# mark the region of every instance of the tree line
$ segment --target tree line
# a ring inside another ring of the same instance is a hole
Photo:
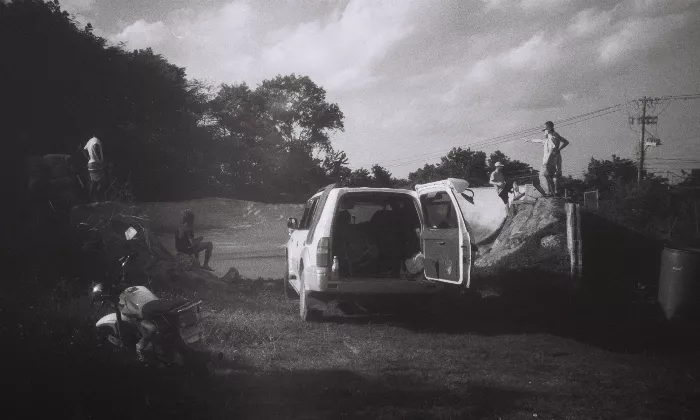
[[[113,164],[115,178],[132,184],[134,197],[140,201],[170,201],[215,196],[273,202],[301,202],[320,187],[335,182],[350,186],[405,187],[451,177],[467,179],[473,186],[486,186],[495,161],[504,162],[507,177],[530,176],[533,168],[498,151],[492,153],[455,147],[434,164],[426,164],[398,180],[382,165],[351,170],[346,153],[333,148],[332,135],[344,129],[344,116],[337,104],[328,102],[325,90],[305,75],[279,75],[252,88],[244,83],[224,84],[214,87],[188,77],[184,68],[174,65],[150,49],[128,51],[124,45],[112,45],[94,33],[91,24],[81,27],[56,1],[18,0],[0,3],[0,82],[2,86],[0,121],[0,137],[3,142],[3,188],[7,189],[5,197],[15,197],[26,183],[21,159],[26,156],[60,153],[76,155],[77,166],[84,167],[82,147],[92,135],[101,138],[108,162]],[[565,178],[563,185],[575,195],[592,188],[609,191],[613,184],[630,189],[635,175],[634,162],[614,156],[611,160],[592,160],[583,179]],[[649,188],[659,190],[669,181],[646,173]]]
[[[467,178],[476,185],[487,185],[489,166],[497,160],[505,160],[508,169],[520,170],[528,166],[498,152],[487,160],[483,152],[455,148],[437,164],[427,165],[410,174],[407,179],[396,179],[381,165],[351,170],[345,152],[334,149],[331,141],[333,133],[344,130],[344,116],[338,105],[327,101],[325,90],[304,75],[279,75],[252,88],[245,83],[222,84],[216,88],[187,77],[185,69],[172,64],[149,48],[130,51],[123,45],[110,45],[105,39],[95,35],[90,23],[81,29],[72,16],[62,9],[58,1],[18,0],[0,4],[0,43],[3,57],[0,65],[3,87],[0,134],[4,141],[6,158],[56,153],[74,155],[77,166],[83,168],[82,146],[92,135],[102,139],[108,163],[112,164],[115,178],[133,184],[133,194],[139,201],[180,200],[208,196],[218,196],[267,201],[300,201],[317,189],[332,182],[353,186],[405,186],[452,176]]]

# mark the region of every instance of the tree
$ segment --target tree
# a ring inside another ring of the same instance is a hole
[[[346,153],[342,151],[336,151],[331,148],[325,152],[325,156],[322,163],[322,167],[327,177],[334,182],[341,182],[349,177],[352,171],[347,167],[348,163],[348,159]]]
[[[139,200],[180,199],[191,189],[182,188],[192,180],[196,144],[192,141],[206,135],[197,126],[203,107],[195,87],[186,79],[184,69],[173,65],[150,49],[127,51],[120,46],[107,46],[106,40],[95,35],[90,24],[80,28],[69,14],[62,10],[57,1],[46,3],[35,0],[17,0],[0,6],[0,78],[3,82],[3,93],[0,98],[2,120],[0,136],[5,139],[22,139],[11,145],[5,144],[6,152],[35,155],[54,153],[72,154],[94,134],[103,140],[106,160],[114,165],[115,174],[120,182],[130,178],[135,188],[134,192]]]
[[[286,142],[302,141],[309,144],[315,149],[330,150],[330,134],[337,130],[344,131],[343,121],[344,117],[337,104],[326,102],[326,91],[314,83],[309,77],[292,75],[278,76],[271,80],[264,80],[255,91],[265,101],[265,116],[270,130],[276,130]]]
[[[394,180],[389,172],[383,167],[377,164],[374,164],[371,169],[374,187],[387,188],[392,188],[394,185]]]
[[[367,169],[363,168],[359,168],[351,172],[348,180],[346,185],[349,187],[369,187],[373,186],[373,179],[371,173]]]
[[[426,183],[448,178],[458,178],[467,180],[472,187],[479,187],[488,185],[489,176],[496,161],[503,161],[507,175],[516,176],[528,173],[531,167],[526,164],[516,160],[512,160],[498,150],[489,156],[489,168],[486,163],[486,154],[482,151],[474,151],[468,148],[464,149],[458,147],[451,150],[447,155],[442,157],[439,164],[427,164],[414,172],[409,173],[408,181],[414,184],[419,183]]]
[[[412,184],[422,184],[431,182],[447,178],[447,173],[440,165],[430,164],[425,164],[423,167],[418,169],[414,172],[409,173],[408,177],[408,181]]]
[[[332,180],[350,176],[345,152],[333,150],[329,137],[332,132],[343,129],[343,116],[336,104],[328,104],[325,99],[325,91],[306,77],[291,75],[263,81],[254,91],[245,84],[223,85],[210,103],[209,114],[220,157],[213,165],[215,179],[232,186],[234,194],[262,199],[281,194],[301,197]],[[226,171],[216,171],[224,162],[228,164]],[[314,156],[314,151],[325,154],[323,160]]]

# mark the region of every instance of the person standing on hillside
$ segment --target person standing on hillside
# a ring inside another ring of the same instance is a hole
[[[499,161],[495,163],[495,170],[491,174],[489,182],[492,186],[496,187],[498,196],[500,197],[505,204],[508,204],[508,194],[510,189],[508,187],[503,170],[504,164]]]
[[[559,179],[562,173],[562,164],[561,151],[569,145],[569,141],[557,133],[554,129],[554,125],[552,121],[546,121],[544,130],[546,133],[544,139],[525,139],[525,142],[543,143],[543,156],[542,173],[546,179],[550,196],[559,196]]]
[[[90,200],[96,202],[104,199],[106,187],[106,178],[104,170],[104,160],[102,144],[101,142],[97,137],[93,136],[86,144],[83,149],[84,154],[88,159],[88,170],[90,179],[89,192]]]

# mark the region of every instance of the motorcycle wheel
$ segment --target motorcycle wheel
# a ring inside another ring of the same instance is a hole
[[[107,328],[100,328],[97,333],[97,340],[98,346],[103,347],[109,348],[115,350],[120,350],[124,347],[120,340],[111,328],[105,327]]]

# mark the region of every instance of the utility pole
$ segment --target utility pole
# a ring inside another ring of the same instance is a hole
[[[645,136],[646,114],[646,107],[647,99],[645,95],[642,100],[642,108],[641,129],[640,152],[638,168],[638,185],[640,185],[642,180],[644,163],[645,151]]]
[[[660,141],[652,137],[648,145],[646,143],[646,125],[651,125],[656,124],[658,120],[658,116],[647,116],[647,105],[652,105],[655,101],[659,101],[659,98],[650,98],[645,96],[637,101],[642,101],[642,116],[635,118],[630,116],[630,124],[633,124],[635,120],[641,125],[641,132],[639,156],[638,167],[638,185],[642,183],[644,164],[646,146],[656,146],[660,145]]]

